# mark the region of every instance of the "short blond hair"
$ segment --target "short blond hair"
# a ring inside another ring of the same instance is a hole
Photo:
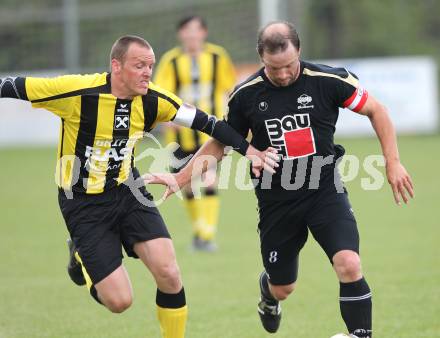
[[[111,49],[110,56],[110,66],[112,60],[115,59],[121,62],[124,62],[124,57],[132,43],[135,43],[139,45],[147,48],[152,49],[151,45],[144,39],[138,36],[130,35],[126,35],[117,39],[113,45]]]

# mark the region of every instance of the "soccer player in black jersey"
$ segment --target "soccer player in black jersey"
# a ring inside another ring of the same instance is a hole
[[[277,332],[281,317],[280,301],[286,299],[294,289],[297,278],[299,253],[306,242],[309,230],[327,255],[340,282],[340,310],[350,335],[363,338],[372,337],[372,312],[371,291],[362,273],[359,252],[359,237],[356,223],[350,204],[336,168],[338,161],[344,153],[342,146],[334,144],[334,133],[340,107],[347,108],[369,118],[380,142],[386,162],[386,172],[396,203],[405,202],[414,195],[411,178],[400,162],[395,131],[385,107],[361,87],[355,75],[343,68],[336,68],[307,62],[300,59],[300,41],[294,26],[287,22],[275,22],[269,24],[259,32],[257,49],[264,67],[237,87],[230,97],[229,110],[226,121],[243,136],[252,131],[252,144],[258,149],[264,149],[269,146],[275,147],[282,159],[275,174],[265,173],[258,178],[251,174],[256,181],[255,190],[258,202],[260,220],[258,226],[261,244],[261,253],[265,270],[261,273],[259,281],[261,294],[258,310],[264,328],[269,332]],[[180,173],[173,177],[167,174],[146,177],[148,183],[168,184],[168,195],[188,182],[198,156],[212,154],[219,160],[224,147],[214,140],[204,145],[196,155]]]
[[[57,181],[59,188],[59,204],[71,238],[69,245],[71,257],[68,268],[69,275],[76,284],[86,285],[94,299],[115,313],[122,312],[132,304],[132,288],[127,272],[122,262],[122,245],[128,256],[140,259],[152,273],[157,285],[156,303],[162,336],[168,338],[184,338],[187,313],[185,295],[171,239],[163,220],[134,165],[134,148],[137,142],[158,123],[169,121],[207,133],[251,159],[256,175],[262,169],[271,170],[276,164],[271,150],[260,152],[248,144],[244,138],[223,121],[207,115],[195,107],[183,103],[180,98],[150,82],[155,58],[153,50],[147,41],[137,36],[124,36],[117,40],[112,48],[110,56],[110,73],[87,75],[68,75],[55,78],[11,77],[0,79],[0,96],[30,101],[34,107],[45,108],[61,118],[61,130],[58,150]]]

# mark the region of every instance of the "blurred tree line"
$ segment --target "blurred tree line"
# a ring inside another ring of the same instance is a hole
[[[300,23],[299,27],[303,48],[303,58],[310,59],[344,58],[376,56],[432,55],[440,65],[440,0],[430,0],[286,0],[287,6],[283,17]],[[201,14],[207,19],[210,33],[210,40],[226,47],[236,63],[258,62],[255,47],[256,34],[259,25],[257,0],[188,0],[124,0],[78,0],[79,16],[79,61],[82,71],[101,71],[107,67],[110,44],[118,37],[124,34],[138,34],[145,37],[151,42],[158,56],[175,45],[175,23],[183,15],[193,13]],[[46,69],[65,69],[64,29],[65,15],[63,8],[67,0],[34,0],[20,3],[18,8],[16,0],[0,0],[0,73]],[[303,10],[300,18],[292,9],[297,7],[288,4],[301,3]]]
[[[418,1],[406,0],[309,0],[306,42],[308,54],[313,58],[338,58],[376,56],[414,55],[421,54],[434,55],[440,62],[440,0],[422,0]]]

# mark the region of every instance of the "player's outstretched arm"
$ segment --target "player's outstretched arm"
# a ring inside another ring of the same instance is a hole
[[[25,86],[25,78],[21,77],[8,77],[4,78],[0,78],[0,98],[11,98],[24,100],[28,100],[26,93]]]
[[[166,198],[180,189],[191,181],[191,179],[199,177],[202,173],[209,169],[210,165],[214,165],[223,158],[225,145],[214,139],[210,139],[203,145],[191,159],[184,168],[181,169],[177,174],[161,173],[146,174],[142,176],[146,184],[161,184],[167,186],[164,197]],[[273,168],[278,167],[278,156],[274,148],[269,148],[264,151],[260,151],[249,145],[247,148],[245,156],[251,161],[252,171],[259,178],[261,170],[266,170],[272,173],[276,172]]]
[[[414,190],[413,183],[410,176],[405,168],[400,161],[397,143],[396,133],[392,122],[387,111],[386,107],[370,95],[365,104],[359,112],[364,115],[368,116],[381,144],[382,151],[386,162],[386,170],[387,178],[393,192],[395,202],[400,205],[402,199],[405,204],[409,202],[409,197],[414,198]]]

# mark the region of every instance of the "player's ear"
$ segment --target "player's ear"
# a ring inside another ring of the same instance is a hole
[[[112,59],[111,62],[111,69],[112,73],[120,73],[122,67],[121,62],[116,59]]]

